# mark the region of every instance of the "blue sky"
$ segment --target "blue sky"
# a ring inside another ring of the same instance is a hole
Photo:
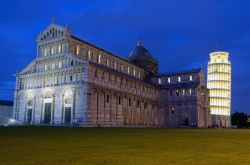
[[[68,23],[74,35],[115,53],[125,58],[135,46],[139,37],[141,37],[146,48],[159,60],[160,66],[160,72],[164,72],[195,68],[202,66],[206,74],[207,63],[209,59],[209,53],[216,50],[228,51],[230,54],[230,59],[232,63],[232,111],[239,111],[250,112],[250,74],[249,70],[250,54],[250,1],[246,0],[165,0],[105,0],[101,1],[87,0],[82,1],[78,0],[70,1],[63,0],[37,1],[29,0],[15,1],[1,1],[0,12],[0,49],[0,99],[13,99],[15,82],[14,74],[22,69],[36,57],[36,44],[35,40],[38,34],[49,25],[53,16],[54,16],[57,23],[64,26]]]

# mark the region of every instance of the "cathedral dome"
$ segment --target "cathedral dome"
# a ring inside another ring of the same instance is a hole
[[[128,59],[130,63],[134,64],[139,67],[152,74],[157,73],[158,71],[158,64],[157,60],[155,60],[151,54],[147,49],[143,47],[143,43],[140,41],[138,41],[137,47],[129,54]]]

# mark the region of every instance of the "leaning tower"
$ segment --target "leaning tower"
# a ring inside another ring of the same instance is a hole
[[[207,84],[208,89],[209,87],[210,95],[210,105],[211,115],[212,125],[216,127],[230,127],[230,123],[231,101],[231,63],[228,59],[229,53],[227,52],[213,52],[211,53],[210,54],[210,60],[208,63]]]

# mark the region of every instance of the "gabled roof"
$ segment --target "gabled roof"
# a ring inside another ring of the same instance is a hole
[[[156,86],[162,89],[175,89],[190,88],[195,88],[199,86],[200,84],[199,80],[198,82],[190,82],[186,83],[172,84],[168,84],[162,85],[156,84]]]
[[[37,58],[34,59],[26,66],[19,72],[16,74],[26,74],[31,67],[35,65],[36,65]]]
[[[101,69],[106,70],[113,73],[117,74],[126,78],[132,80],[139,82],[144,83],[151,86],[155,88],[157,88],[157,86],[154,86],[156,85],[150,82],[151,81],[142,80],[133,76],[125,74],[126,73],[120,72],[110,68],[103,65],[102,65],[89,61],[89,64],[93,65]]]
[[[81,39],[75,36],[71,35],[72,38],[81,42],[97,49],[113,56],[125,62],[126,62],[131,65],[142,70],[143,70],[143,69],[129,62],[127,59],[113,53],[109,51],[95,45],[91,43]],[[146,72],[145,69],[144,71]]]
[[[154,77],[158,77],[169,76],[176,75],[185,74],[198,73],[203,70],[201,69],[203,68],[195,68],[197,69],[184,70],[180,71],[176,71],[164,73],[159,73],[154,75]]]

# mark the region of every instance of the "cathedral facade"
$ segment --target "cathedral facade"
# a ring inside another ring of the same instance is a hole
[[[126,59],[120,57],[110,52],[78,38],[72,35],[70,29],[57,25],[52,22],[37,38],[37,56],[29,65],[16,75],[16,84],[14,100],[14,117],[20,124],[49,125],[72,125],[100,127],[210,127],[209,91],[204,84],[204,77],[202,69],[195,69],[172,73],[166,73],[162,74],[158,73],[158,63],[140,41],[137,46]]]

